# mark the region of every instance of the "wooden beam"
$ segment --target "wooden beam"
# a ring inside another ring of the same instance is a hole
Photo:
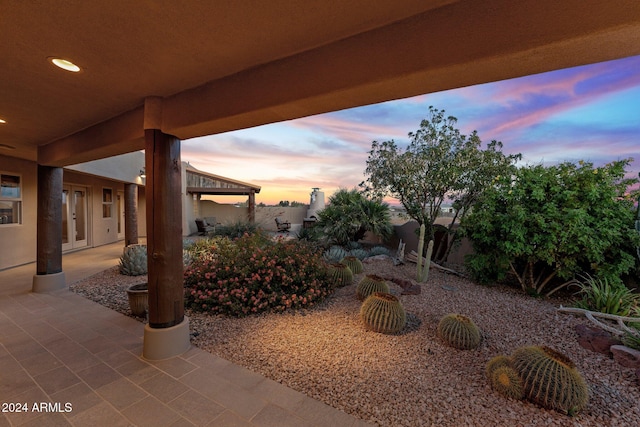
[[[41,275],[53,274],[62,272],[62,205],[63,169],[58,167],[49,167],[38,164],[37,177],[37,237],[36,274]]]
[[[125,218],[125,246],[138,243],[138,199],[138,185],[129,183],[125,185],[125,198],[124,202]]]
[[[158,130],[150,129],[145,131],[146,201],[148,263],[149,324],[150,328],[167,328],[180,324],[184,319],[183,264],[182,257],[182,216],[180,140],[173,136],[165,134]]]

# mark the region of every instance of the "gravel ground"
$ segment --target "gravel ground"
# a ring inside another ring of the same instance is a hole
[[[555,308],[567,301],[537,299],[521,294],[517,289],[479,286],[466,279],[432,269],[421,294],[400,296],[411,321],[400,335],[390,336],[367,331],[359,319],[360,302],[355,298],[355,285],[341,288],[325,302],[314,309],[282,314],[265,314],[241,318],[210,316],[188,311],[195,345],[362,419],[383,426],[621,426],[640,425],[640,389],[632,369],[625,368],[605,356],[585,350],[577,344],[574,329],[578,323],[589,324],[588,320],[556,312]],[[590,387],[590,400],[587,408],[574,417],[541,408],[531,403],[507,399],[492,391],[484,375],[485,363],[497,354],[509,354],[518,347],[526,345],[546,345],[561,351],[573,360]],[[125,289],[130,284],[144,282],[146,277],[128,277],[120,275],[116,267],[71,285],[71,290],[110,308],[130,315]],[[449,313],[459,313],[470,317],[483,330],[483,341],[479,349],[464,352],[448,347],[437,337],[436,330],[440,318]],[[365,265],[365,274],[375,273],[409,279],[414,279],[415,264],[394,267],[389,259]],[[400,288],[390,283],[393,293],[400,295]]]

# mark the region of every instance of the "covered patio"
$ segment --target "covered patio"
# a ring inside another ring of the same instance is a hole
[[[28,403],[28,412],[4,412],[0,418],[0,426],[18,425],[25,426],[57,425],[90,426],[208,426],[328,426],[363,427],[369,424],[255,373],[195,347],[178,356],[167,360],[151,361],[139,358],[143,347],[144,325],[136,320],[109,309],[66,290],[44,293],[31,293],[33,264],[0,271],[0,367],[0,402]],[[63,263],[67,279],[71,283],[116,265],[122,250],[121,244],[117,243],[63,255]],[[33,410],[33,404],[54,404],[41,412]]]
[[[364,1],[312,0],[305,7],[283,0],[258,3],[196,1],[192,2],[110,1],[95,7],[76,0],[64,2],[9,2],[3,6],[0,81],[6,82],[0,97],[0,149],[3,173],[20,183],[37,169],[37,204],[15,196],[10,202],[23,217],[11,224],[0,224],[0,256],[8,256],[27,236],[36,254],[36,263],[0,272],[0,355],[6,367],[0,385],[3,400],[70,401],[73,389],[74,413],[26,415],[63,423],[85,425],[108,419],[113,424],[161,425],[156,422],[207,424],[199,415],[203,407],[215,408],[217,425],[356,425],[356,421],[265,380],[190,347],[189,328],[183,305],[181,140],[342,109],[640,54],[640,8],[635,0],[552,0],[450,0]],[[62,167],[145,149],[145,198],[149,273],[149,324],[144,326],[82,299],[64,290],[81,266],[66,261],[79,254],[62,255]],[[146,397],[133,405],[108,401],[107,394],[126,396],[116,388],[101,394],[99,389],[113,383],[127,387],[130,395]],[[178,404],[169,384],[194,395]],[[3,414],[0,423],[17,424],[17,414]],[[74,72],[54,68],[54,60]],[[94,405],[84,404],[86,396],[97,401]]]

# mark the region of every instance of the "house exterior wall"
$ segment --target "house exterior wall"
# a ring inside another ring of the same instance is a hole
[[[293,207],[272,207],[256,206],[256,217],[255,221],[258,226],[267,231],[277,231],[275,220],[276,217],[280,217],[284,220],[294,224],[302,224],[308,209],[308,205]],[[198,218],[215,218],[217,224],[231,224],[240,221],[248,221],[248,207],[239,207],[229,204],[222,204],[208,200],[200,200],[198,206]],[[185,203],[184,208],[185,216],[192,215],[193,210],[193,200],[190,196],[184,199]],[[196,215],[193,218],[189,217],[187,226],[184,229],[190,234],[197,233],[195,222]]]
[[[118,212],[116,198],[118,191],[124,191],[125,182],[94,175],[88,175],[90,171],[107,174],[119,178],[132,177],[132,182],[141,181],[138,175],[140,167],[134,165],[136,159],[129,159],[125,156],[94,162],[95,170],[86,164],[63,169],[63,184],[86,188],[88,199],[86,216],[87,224],[87,247],[99,246],[119,241],[117,230]],[[37,235],[37,163],[6,156],[0,156],[0,172],[21,176],[21,200],[22,224],[0,224],[0,270],[36,261]],[[145,194],[143,186],[138,187],[138,237],[146,236]],[[103,218],[103,208],[102,193],[105,188],[112,190],[111,218]],[[125,169],[129,168],[128,176]]]
[[[21,179],[21,198],[22,224],[0,224],[0,270],[34,261],[36,256],[37,228],[37,163],[16,158],[0,155],[0,172],[18,175]]]
[[[264,229],[270,231],[277,231],[275,220],[276,216],[282,218],[285,222],[287,221],[293,224],[302,224],[309,208],[308,204],[303,206],[289,207],[256,207],[256,222]]]

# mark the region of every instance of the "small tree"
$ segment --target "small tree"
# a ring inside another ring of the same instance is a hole
[[[414,133],[409,133],[410,143],[403,152],[393,140],[381,142],[373,141],[365,172],[366,181],[361,184],[367,193],[379,197],[390,196],[396,198],[406,210],[407,215],[426,227],[425,238],[427,242],[434,239],[436,219],[439,215],[442,203],[448,198],[454,200],[458,215],[463,215],[497,174],[509,174],[520,155],[506,156],[501,152],[502,144],[497,141],[492,141],[485,150],[481,150],[481,141],[476,131],[467,137],[454,127],[457,121],[455,117],[444,117],[444,111],[429,107],[429,118],[422,121],[419,129]],[[450,232],[459,216],[453,218],[448,228]],[[435,253],[447,257],[448,251],[443,254],[441,249],[436,249]]]
[[[523,167],[513,176],[501,176],[496,178],[494,186],[485,192],[466,219],[464,225],[474,245],[474,254],[469,256],[467,264],[478,280],[487,282],[504,278],[509,271],[515,275],[523,290],[539,295],[554,279],[560,279],[561,284],[547,293],[548,296],[568,283],[577,274],[585,272],[615,284],[621,284],[621,276],[634,266],[633,248],[639,240],[633,226],[633,200],[627,189],[638,180],[623,178],[631,159],[611,163],[596,169],[592,163],[581,162],[577,165],[568,162],[548,167],[539,165]]]
[[[390,220],[389,206],[381,201],[367,198],[355,189],[350,190],[340,189],[330,197],[327,207],[317,213],[318,220],[314,228],[319,230],[333,243],[344,245],[352,241],[357,241],[363,238],[368,230],[369,231],[384,238],[388,237],[392,234],[393,230]]]

